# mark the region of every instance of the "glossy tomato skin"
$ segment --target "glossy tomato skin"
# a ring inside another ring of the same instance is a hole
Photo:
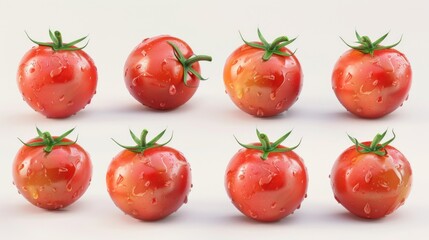
[[[81,197],[87,189],[90,183],[92,174],[92,166],[90,158],[88,154],[82,147],[75,143],[67,146],[55,146],[50,153],[44,152],[43,147],[32,147],[22,146],[16,156],[13,165],[13,175],[14,183],[18,190],[30,203],[41,208],[52,210],[63,208],[69,206]],[[34,139],[28,142],[31,143],[37,142],[41,139]],[[72,142],[65,138],[62,142]]]
[[[162,110],[170,110],[178,107],[186,103],[195,93],[199,85],[199,80],[195,75],[187,73],[187,87],[183,80],[184,69],[182,65],[175,56],[173,47],[167,42],[171,42],[178,46],[186,59],[190,58],[194,53],[188,44],[182,40],[168,35],[159,36],[143,40],[130,54],[124,66],[124,72],[125,83],[131,95],[142,104],[153,109]],[[200,64],[197,62],[191,65],[198,72],[200,72]]]
[[[333,89],[340,103],[350,112],[360,117],[367,118],[378,118],[389,114],[402,105],[407,98],[411,86],[412,76],[412,72],[410,64],[404,54],[394,49],[376,50],[372,56],[353,49],[344,53],[337,62],[334,68],[332,78],[332,83]]]
[[[226,170],[225,183],[226,190],[236,208],[248,217],[258,221],[267,222],[277,221],[293,213],[296,209],[300,208],[301,203],[306,196],[308,180],[307,171],[302,159],[295,152],[291,151],[283,153],[270,153],[266,160],[261,159],[262,154],[261,151],[250,149],[242,149],[233,156]],[[284,148],[281,144],[279,147]]]
[[[176,211],[187,201],[187,196],[190,191],[191,185],[191,177],[190,166],[183,155],[175,149],[163,146],[163,147],[150,148],[141,153],[135,153],[128,150],[121,151],[112,161],[108,169],[106,180],[108,191],[116,206],[129,215],[140,220],[153,221],[164,218]]]
[[[281,56],[274,54],[267,62],[262,59],[265,51],[257,48],[254,48],[244,44],[233,52],[226,61],[224,68],[224,82],[227,93],[231,99],[240,109],[249,114],[259,117],[268,117],[276,115],[289,109],[297,100],[302,87],[303,75],[300,63],[295,55],[288,57]],[[293,53],[284,46],[280,51],[291,54]]]
[[[331,184],[336,200],[352,213],[363,218],[374,219],[381,218],[393,212],[404,203],[410,192],[412,181],[412,171],[409,163],[403,154],[391,146],[386,146],[385,149],[388,153],[384,156],[379,156],[373,153],[367,153],[363,154],[358,152],[355,146],[351,146],[340,155],[334,165],[330,176],[331,180]],[[366,142],[362,144],[369,146],[371,142]]]
[[[92,59],[83,50],[69,51],[54,51],[51,47],[43,46],[35,46],[26,53],[20,62],[17,74],[18,87],[24,99],[33,109],[49,118],[66,118],[76,113],[84,108],[91,100],[96,91],[97,81],[97,69]]]

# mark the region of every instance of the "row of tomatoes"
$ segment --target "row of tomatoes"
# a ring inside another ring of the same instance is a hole
[[[83,50],[75,45],[83,41],[86,37],[67,43],[63,42],[61,33],[49,31],[51,42],[39,42],[29,38],[37,45],[27,52],[20,63],[17,78],[19,87],[24,99],[33,109],[50,118],[62,118],[69,117],[85,107],[91,100],[96,91],[97,79],[97,72],[94,62]],[[302,87],[303,73],[296,54],[285,47],[295,40],[282,35],[269,44],[258,29],[259,41],[249,42],[243,39],[244,43],[231,54],[226,61],[223,74],[226,91],[237,106],[245,112],[260,117],[269,117],[282,113],[291,107],[298,98]],[[361,36],[356,32],[358,46],[347,45],[352,48],[343,54],[336,63],[332,76],[332,87],[341,104],[351,113],[364,118],[378,118],[390,113],[399,107],[407,98],[411,83],[412,74],[410,64],[404,54],[394,49],[398,43],[388,46],[381,45],[387,34],[374,41],[367,36]],[[211,61],[212,57],[204,55],[195,55],[187,43],[175,37],[164,35],[144,40],[133,49],[125,63],[124,70],[125,83],[131,95],[145,106],[159,110],[167,110],[176,108],[184,104],[193,96],[199,85],[200,80],[205,80],[201,74],[199,61]]]
[[[173,148],[166,146],[171,139],[163,143],[156,143],[164,136],[165,130],[150,140],[147,139],[148,130],[143,130],[140,136],[130,132],[135,145],[127,146],[115,142],[124,149],[114,157],[108,168],[106,176],[107,189],[115,205],[127,214],[138,219],[150,221],[165,218],[180,208],[182,204],[187,202],[187,197],[192,186],[190,165],[182,153]],[[230,160],[225,173],[225,188],[234,205],[245,215],[255,220],[268,222],[282,219],[295,211],[307,195],[308,175],[302,158],[294,151],[300,143],[293,147],[286,147],[281,144],[292,132],[287,133],[274,142],[270,141],[267,135],[256,130],[258,142],[247,144],[236,141],[243,147]],[[382,143],[387,131],[381,134],[377,134],[371,142],[360,142],[355,138],[348,136],[354,144],[342,153],[335,162],[330,175],[332,189],[336,200],[352,213],[363,218],[380,218],[393,212],[404,203],[410,191],[412,180],[412,171],[409,163],[402,153],[390,145],[394,138]],[[66,207],[80,198],[87,189],[91,180],[92,166],[88,153],[74,141],[65,138],[73,129],[55,138],[48,132],[43,132],[37,129],[38,137],[26,142],[17,154],[13,166],[14,183],[22,195],[30,202],[39,207],[52,210]]]

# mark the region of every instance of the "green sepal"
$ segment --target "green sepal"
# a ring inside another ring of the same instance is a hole
[[[402,40],[402,35],[399,41],[391,45],[386,46],[380,45],[385,39],[388,36],[389,32],[385,34],[376,40],[376,41],[372,42],[368,36],[362,36],[356,31],[355,30],[355,35],[357,39],[356,43],[361,44],[357,46],[353,46],[347,43],[344,39],[340,37],[340,38],[347,46],[351,48],[359,51],[365,54],[369,54],[373,57],[374,52],[378,50],[389,49],[394,47],[398,45]]]
[[[273,143],[270,142],[268,137],[266,134],[262,133],[257,129],[256,128],[256,133],[261,145],[259,146],[251,144],[244,144],[242,143],[234,136],[235,139],[239,145],[247,149],[252,149],[257,150],[262,152],[261,158],[262,160],[266,160],[267,159],[269,154],[274,152],[277,153],[281,153],[291,151],[295,149],[301,144],[301,139],[298,144],[293,147],[289,148],[279,148],[279,145],[290,135],[292,131],[290,131],[285,134]]]
[[[387,153],[385,149],[384,148],[392,142],[397,137],[392,129],[393,137],[387,141],[383,143],[381,143],[382,139],[386,136],[387,130],[386,131],[382,133],[378,133],[374,138],[371,143],[369,147],[360,142],[355,138],[348,135],[349,139],[355,144],[356,148],[357,151],[361,153],[373,153],[379,156],[385,156]]]
[[[251,47],[261,49],[265,51],[263,58],[262,56],[263,61],[268,61],[272,56],[273,55],[277,55],[287,57],[291,56],[295,54],[296,50],[293,51],[292,54],[286,53],[281,51],[281,47],[282,48],[288,45],[296,40],[296,38],[290,39],[286,36],[281,36],[277,38],[271,43],[268,42],[264,37],[261,32],[259,28],[257,30],[259,41],[260,39],[261,43],[251,42],[246,41],[243,37],[240,31],[239,33],[241,38],[245,44]]]
[[[38,132],[38,137],[41,141],[30,143],[26,143],[19,138],[17,139],[26,146],[29,147],[36,147],[45,146],[44,150],[46,153],[50,153],[56,145],[57,146],[65,146],[72,145],[76,143],[78,139],[78,136],[75,141],[69,142],[63,142],[62,140],[68,136],[75,128],[73,128],[69,130],[61,135],[57,137],[52,137],[52,135],[48,132],[43,132],[38,128],[36,126],[37,134]]]
[[[53,32],[49,29],[49,35],[52,42],[41,42],[33,40],[28,34],[29,33],[25,32],[29,40],[38,45],[43,46],[51,47],[54,51],[75,51],[84,49],[84,48],[88,45],[89,41],[89,39],[84,46],[80,47],[74,47],[74,45],[79,43],[85,40],[88,36],[83,37],[68,43],[63,43],[62,36],[60,32],[58,31]]]
[[[166,129],[164,130],[153,138],[153,139],[148,142],[147,141],[147,137],[148,131],[145,129],[143,129],[139,138],[135,135],[133,131],[129,130],[131,136],[133,140],[136,144],[135,146],[130,146],[122,145],[112,138],[113,141],[119,146],[132,152],[138,153],[142,153],[146,150],[152,148],[161,147],[166,145],[172,140],[173,136],[173,133],[171,136],[169,140],[168,141],[158,145],[157,141],[160,140],[165,133]]]

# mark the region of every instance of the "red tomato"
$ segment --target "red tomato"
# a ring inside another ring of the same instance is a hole
[[[97,70],[92,59],[80,48],[73,47],[73,45],[85,39],[85,37],[67,44],[62,42],[62,38],[60,32],[56,31],[54,35],[50,30],[51,39],[54,43],[42,43],[29,39],[38,45],[29,50],[22,59],[19,65],[17,76],[18,85],[24,100],[36,111],[50,118],[65,118],[71,116],[85,107],[91,100],[96,91],[97,79]]]
[[[334,165],[330,176],[332,187],[336,200],[352,213],[363,218],[375,219],[383,217],[391,213],[403,204],[410,192],[412,180],[412,171],[409,163],[402,153],[392,146],[388,145],[393,139],[383,144],[379,143],[386,133],[385,131],[382,135],[378,134],[376,138],[373,142],[368,142],[358,143],[357,139],[351,138],[357,146],[352,146],[345,150],[338,158]]]
[[[14,183],[19,191],[29,202],[38,207],[50,210],[58,209],[66,207],[78,200],[84,193],[90,184],[92,172],[92,167],[89,155],[84,149],[73,141],[65,138],[73,129],[59,137],[52,137],[48,132],[42,133],[39,130],[39,137],[29,141],[20,149],[15,158],[13,165],[13,175]]]
[[[126,213],[137,219],[149,221],[159,220],[166,217],[179,209],[183,203],[187,203],[187,196],[190,191],[191,185],[191,174],[190,166],[183,155],[178,151],[172,148],[164,146],[167,143],[159,145],[155,143],[163,135],[165,131],[161,133],[151,141],[146,143],[145,137],[148,131],[144,130],[139,140],[132,132],[133,138],[137,142],[137,146],[130,147],[119,145],[127,149],[120,152],[112,161],[107,171],[106,180],[108,191],[116,206]]]
[[[277,221],[293,213],[296,209],[300,208],[301,203],[306,196],[307,186],[308,182],[307,171],[303,161],[292,149],[298,147],[287,148],[279,144],[288,136],[290,132],[274,143],[270,143],[265,135],[258,132],[258,136],[261,140],[261,143],[255,143],[248,145],[239,144],[245,147],[233,156],[226,170],[225,183],[226,190],[234,205],[245,215],[256,220],[266,222]]]
[[[391,46],[383,46],[379,45],[387,35],[372,43],[367,36],[361,37],[356,33],[358,40],[361,45],[350,50],[344,53],[337,62],[334,68],[332,76],[332,83],[333,89],[340,103],[350,112],[360,117],[367,118],[378,118],[389,114],[402,105],[407,98],[411,85],[412,73],[410,64],[404,54],[392,48],[398,44],[399,42]]]
[[[243,111],[258,117],[268,117],[276,115],[289,109],[297,101],[302,85],[303,73],[299,62],[295,55],[288,49],[284,46],[294,41],[295,39],[290,40],[284,36],[278,38],[271,44],[267,43],[258,29],[258,32],[261,42],[247,42],[232,53],[227,60],[224,67],[224,80],[226,91],[234,103]]]
[[[151,108],[161,110],[168,110],[176,108],[184,104],[193,96],[199,85],[199,80],[204,80],[200,74],[200,66],[198,60],[211,61],[211,56],[199,55],[195,56],[192,50],[188,44],[182,40],[171,36],[163,35],[143,40],[130,54],[125,64],[124,71],[124,76],[126,85],[129,91],[134,98],[144,105]]]

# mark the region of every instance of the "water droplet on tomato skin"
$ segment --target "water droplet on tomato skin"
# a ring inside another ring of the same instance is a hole
[[[124,77],[126,77],[128,73],[129,69],[127,67],[124,72]]]
[[[239,174],[238,176],[239,180],[244,180],[245,177],[244,174]]]
[[[157,199],[156,198],[152,198],[152,203],[153,205],[157,203]]]
[[[364,110],[363,109],[359,107],[359,108],[356,109],[357,114],[358,113],[360,113]]]
[[[371,212],[371,208],[369,204],[370,203],[365,203],[367,204],[363,207],[365,208],[363,209],[365,214],[369,215]]]
[[[35,72],[35,68],[34,67],[30,67],[28,70],[30,74],[34,73]]]
[[[345,85],[346,83],[347,85],[352,78],[354,76],[349,72],[348,72],[345,77],[344,81]]]
[[[263,110],[259,108],[256,113],[257,116],[259,117],[263,117],[264,115],[264,114]]]
[[[18,168],[18,171],[20,171],[26,166],[24,164],[20,164]]]
[[[116,178],[116,183],[117,185],[121,184],[124,179],[122,175],[120,173],[117,179]]]
[[[69,106],[69,107],[75,104],[74,103],[74,102],[70,100],[70,101],[67,102],[67,106]]]
[[[142,64],[138,64],[134,67],[138,70],[142,67]]]
[[[31,176],[33,173],[34,172],[30,169],[27,169],[27,174],[26,172],[27,177]]]
[[[277,202],[273,202],[271,205],[271,209],[275,209],[277,206]]]
[[[151,183],[150,181],[146,181],[144,185],[146,186],[144,187],[149,187]]]
[[[254,219],[258,219],[258,215],[252,211],[249,211],[250,217]]]
[[[242,66],[238,66],[236,72],[237,75],[239,75],[243,70]]]
[[[276,97],[276,92],[271,92],[270,94],[270,98],[273,102],[275,100],[277,96]]]
[[[158,105],[162,108],[165,108],[166,107],[166,103],[164,102],[162,102]]]
[[[369,183],[371,180],[373,176],[371,171],[368,171],[365,176],[365,178],[364,178],[366,183]]]
[[[56,77],[62,73],[63,69],[63,67],[61,67],[51,70],[50,74],[51,78],[52,78]]]
[[[380,95],[377,99],[378,104],[379,103],[382,103],[383,101],[383,97],[381,96]]]
[[[359,187],[359,183],[357,183],[352,189],[353,192],[357,192],[358,191],[360,186]]]
[[[281,208],[280,211],[280,213],[283,213],[287,210],[285,208]]]
[[[189,203],[188,202],[188,196],[185,196],[185,198],[183,202],[185,204]]]
[[[139,214],[137,210],[133,209],[131,212],[132,215],[134,216],[138,216],[138,214]]]
[[[177,92],[176,87],[173,85],[172,84],[169,88],[169,94],[172,96],[176,94]]]
[[[69,192],[71,192],[73,189],[72,185],[70,184],[72,183],[68,183],[66,186],[66,190]]]
[[[64,167],[60,168],[58,170],[59,173],[64,173],[68,172],[68,169]]]

